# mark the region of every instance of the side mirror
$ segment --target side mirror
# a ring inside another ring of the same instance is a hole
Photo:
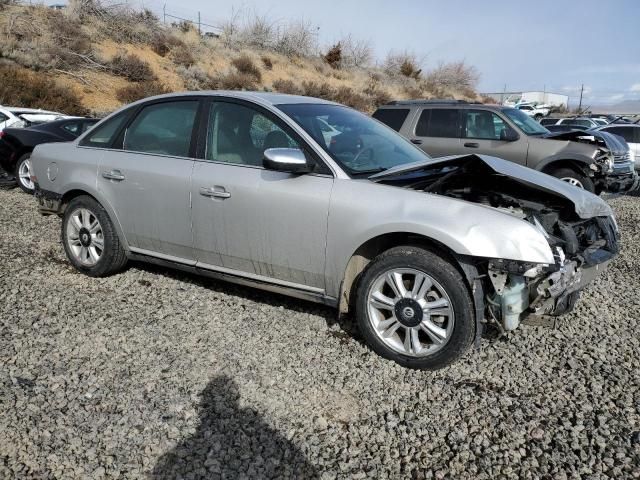
[[[517,132],[510,128],[506,128],[501,131],[500,136],[500,140],[509,142],[513,142],[519,140],[519,136]]]
[[[291,173],[309,173],[311,170],[304,153],[301,149],[293,148],[269,148],[264,151],[263,165],[266,169]]]

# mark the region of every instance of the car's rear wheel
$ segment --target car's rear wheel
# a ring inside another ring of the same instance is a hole
[[[458,270],[450,263],[434,253],[419,247],[406,246],[392,248],[373,260],[363,274],[358,286],[356,302],[356,314],[360,331],[371,348],[380,355],[408,368],[429,369],[441,368],[456,360],[468,349],[474,339],[475,329],[473,304],[466,283]]]
[[[35,185],[31,178],[31,173],[32,169],[30,157],[31,157],[31,153],[24,153],[18,160],[15,167],[15,177],[17,181],[18,186],[26,193],[33,194],[35,190]]]
[[[586,190],[592,193],[595,193],[595,187],[593,182],[590,178],[574,169],[566,167],[561,167],[548,172],[553,176],[562,180],[572,185]]]
[[[88,196],[80,196],[73,199],[65,209],[62,226],[62,240],[67,257],[76,269],[87,275],[97,277],[105,276],[115,273],[123,268],[127,261],[126,255],[113,224],[104,208],[94,199]]]

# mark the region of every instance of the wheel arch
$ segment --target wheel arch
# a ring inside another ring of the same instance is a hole
[[[349,313],[353,308],[353,304],[358,283],[362,273],[373,259],[385,251],[398,246],[414,246],[424,248],[439,255],[456,267],[467,281],[467,287],[471,289],[470,280],[465,269],[460,262],[461,258],[449,247],[439,241],[427,236],[410,232],[399,231],[381,234],[366,241],[353,252],[346,265],[340,287],[338,306],[340,313]]]
[[[82,196],[87,196],[91,198],[101,205],[105,209],[115,228],[121,244],[128,253],[129,249],[127,241],[117,216],[108,201],[100,195],[80,186],[74,186],[65,191],[61,196],[60,205],[58,212],[58,215],[62,217],[69,203],[75,198]]]
[[[580,158],[561,157],[559,158],[553,158],[545,159],[538,168],[541,172],[549,174],[549,172],[559,168],[570,168],[585,175],[588,175],[588,168],[592,161],[586,161]]]

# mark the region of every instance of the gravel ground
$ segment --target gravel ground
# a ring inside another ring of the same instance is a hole
[[[433,373],[406,370],[371,353],[358,338],[348,320],[337,322],[335,311],[309,303],[158,268],[134,265],[122,274],[106,279],[91,279],[75,272],[68,264],[59,241],[59,218],[38,215],[33,199],[15,190],[0,193],[0,478],[264,478],[524,478],[640,478],[640,227],[640,197],[610,198],[624,236],[624,251],[604,276],[585,292],[575,312],[565,317],[559,328],[524,327],[506,339],[483,343],[482,348],[446,370]]]

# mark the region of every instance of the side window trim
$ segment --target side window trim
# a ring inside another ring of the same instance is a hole
[[[324,172],[315,172],[310,174],[334,177],[332,170],[307,142],[282,119],[267,109],[260,105],[237,98],[220,96],[208,96],[203,103],[201,121],[199,124],[199,130],[197,138],[197,150],[194,159],[198,161],[221,164],[246,168],[253,168],[264,169],[264,166],[247,165],[210,160],[206,158],[207,141],[209,124],[211,110],[215,103],[228,103],[242,106],[253,109],[263,115],[281,129],[301,146],[306,155],[311,157],[315,163],[319,165]]]
[[[121,127],[109,148],[124,151],[128,153],[144,155],[156,155],[165,157],[180,158],[196,159],[198,134],[203,113],[205,97],[197,95],[186,95],[182,96],[163,98],[143,103],[133,108],[133,112]],[[185,157],[173,155],[160,154],[130,150],[126,150],[123,148],[125,136],[127,130],[135,120],[144,108],[158,104],[179,102],[182,101],[198,101],[194,123],[192,130],[189,149],[189,156]]]

